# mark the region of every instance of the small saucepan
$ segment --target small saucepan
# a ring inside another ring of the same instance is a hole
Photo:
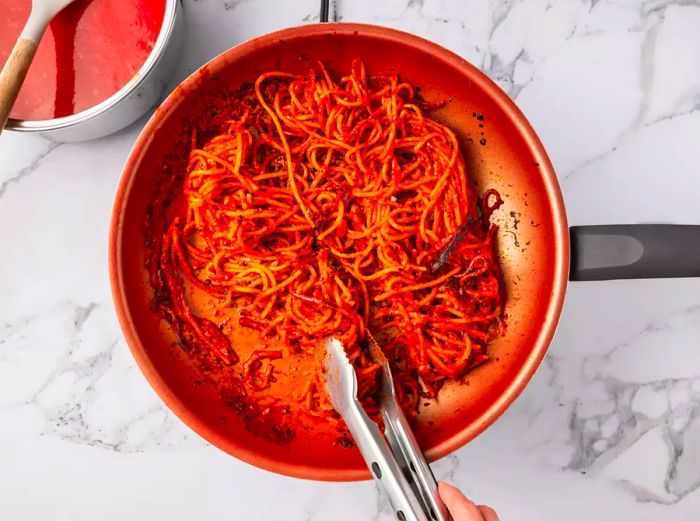
[[[356,480],[370,477],[357,450],[344,448],[319,432],[302,432],[289,444],[281,445],[251,433],[213,388],[200,384],[192,366],[172,348],[167,326],[151,311],[152,294],[147,280],[144,230],[149,204],[173,161],[184,156],[183,130],[205,110],[198,101],[208,94],[237,87],[269,69],[305,73],[317,59],[335,71],[348,70],[353,59],[361,58],[371,74],[394,72],[421,88],[426,99],[451,100],[433,115],[454,130],[460,140],[471,176],[475,178],[481,190],[496,188],[506,201],[498,213],[500,261],[503,267],[507,293],[505,333],[489,347],[491,361],[468,374],[465,383],[450,385],[442,390],[438,401],[419,415],[416,436],[430,459],[437,459],[467,443],[498,418],[525,387],[544,356],[557,324],[569,279],[586,280],[615,278],[700,276],[700,226],[635,225],[569,228],[561,193],[553,167],[533,129],[509,97],[474,66],[440,46],[410,34],[382,27],[354,24],[320,24],[287,29],[251,40],[222,53],[183,82],[163,103],[141,133],[128,160],[115,200],[110,237],[111,282],[115,304],[128,345],[147,379],[172,411],[208,441],[239,459],[268,470],[302,478],[328,480]]]
[[[175,67],[184,37],[183,24],[183,9],[180,0],[164,0],[163,20],[154,45],[146,60],[132,78],[112,95],[95,105],[71,115],[52,119],[34,120],[9,119],[5,128],[20,132],[38,133],[54,141],[80,141],[94,139],[108,135],[129,125],[142,116],[157,103],[164,93]],[[114,37],[110,35],[104,35],[105,40]]]

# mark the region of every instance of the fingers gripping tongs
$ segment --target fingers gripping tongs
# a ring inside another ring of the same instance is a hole
[[[435,478],[417,443],[410,427],[397,402],[390,368],[387,360],[374,339],[369,334],[370,356],[382,366],[382,376],[380,404],[385,428],[384,437],[379,427],[366,413],[357,397],[357,377],[354,369],[347,357],[341,343],[335,338],[327,338],[324,365],[326,386],[333,406],[343,418],[373,476],[387,496],[397,518],[406,521],[451,521],[450,515],[439,497]]]

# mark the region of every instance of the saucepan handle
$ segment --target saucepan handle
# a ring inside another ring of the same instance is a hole
[[[576,226],[570,228],[571,246],[571,280],[596,280],[685,277],[700,277],[700,225],[635,224],[628,225]]]

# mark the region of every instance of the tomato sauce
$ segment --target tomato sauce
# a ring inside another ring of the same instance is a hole
[[[12,119],[41,120],[67,116],[83,111],[107,99],[136,75],[152,50],[161,28],[165,9],[165,0],[78,0],[65,9],[52,21],[42,39],[35,57],[11,114]],[[30,13],[32,0],[0,0],[0,64],[5,62]]]

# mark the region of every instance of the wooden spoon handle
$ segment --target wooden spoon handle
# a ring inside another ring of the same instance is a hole
[[[16,43],[9,57],[0,74],[0,134],[4,128],[12,108],[20,90],[33,59],[37,49],[37,45],[34,41],[24,38],[20,38]]]

